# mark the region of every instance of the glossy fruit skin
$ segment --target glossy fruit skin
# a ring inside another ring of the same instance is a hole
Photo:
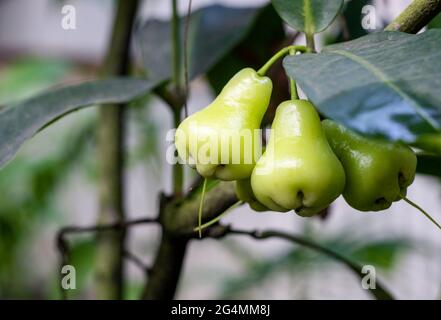
[[[323,120],[322,125],[331,146],[343,165],[346,173],[346,185],[343,195],[348,204],[355,209],[362,211],[379,211],[389,208],[393,202],[401,199],[400,194],[405,196],[408,187],[414,180],[417,162],[416,154],[408,147],[403,144],[383,141],[366,138],[331,120]]]
[[[193,159],[197,170],[203,177],[224,180],[235,180],[249,178],[257,160],[261,153],[261,141],[260,132],[253,133],[253,130],[260,129],[261,122],[269,104],[272,88],[272,82],[268,77],[260,76],[252,68],[245,68],[240,71],[228,82],[215,100],[208,106],[185,119],[179,126],[175,136],[175,143],[179,156],[188,163]],[[235,162],[231,151],[233,147],[231,143],[221,143],[221,133],[226,141],[241,135],[246,136],[246,131],[250,133],[252,148],[244,147],[243,139],[240,143],[240,154],[236,154]],[[203,160],[198,154],[208,155],[210,161]],[[228,155],[222,159],[221,155]]]
[[[257,163],[251,178],[252,189],[258,201],[274,211],[286,212],[294,209],[299,216],[313,216],[333,202],[342,193],[345,183],[345,174],[342,166],[329,145],[322,129],[319,117],[313,105],[305,100],[293,100],[284,102],[278,108],[273,122],[271,135],[265,152]]]
[[[253,192],[251,185],[251,179],[249,178],[247,179],[237,180],[236,183],[236,195],[238,199],[244,202],[249,204],[250,208],[258,212],[271,211],[271,210],[259,202],[256,198]]]

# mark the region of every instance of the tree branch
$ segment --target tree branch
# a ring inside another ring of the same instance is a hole
[[[147,277],[151,271],[151,267],[148,266],[144,264],[144,263],[141,259],[131,252],[126,250],[124,253],[124,257],[129,260],[133,262]]]
[[[177,287],[188,242],[198,234],[193,230],[198,224],[198,212],[201,193],[195,190],[184,198],[170,198],[162,195],[160,202],[160,221],[163,231],[160,247],[156,255],[149,279],[142,295],[142,299],[166,299],[168,300],[173,298]],[[226,210],[238,201],[235,192],[235,187],[234,182],[220,182],[208,189],[205,196],[206,201],[204,205],[203,216],[203,221],[209,221],[216,217]],[[204,235],[215,236],[213,235],[221,236],[224,231],[215,227],[204,230]]]
[[[132,226],[143,224],[158,223],[158,219],[152,218],[147,218],[143,219],[140,219],[127,221],[123,222],[119,222],[108,224],[88,226],[68,226],[60,229],[57,235],[57,239],[66,236],[67,234],[76,233],[99,232],[115,230],[124,230]]]
[[[186,251],[187,246],[189,239],[182,237],[175,237],[163,232],[159,249],[155,258],[154,263],[149,274],[149,278],[141,298],[143,299],[160,300],[169,300],[173,299],[179,280]]]
[[[437,14],[441,12],[441,0],[414,0],[400,15],[385,28],[385,31],[398,31],[410,33],[416,33],[429,23]]]
[[[249,231],[233,229],[229,229],[225,234],[247,235],[259,240],[262,240],[272,238],[276,238],[286,240],[303,246],[323,254],[346,265],[351,270],[361,279],[366,275],[362,273],[362,266],[335,251],[332,250],[312,241],[300,236],[292,235],[287,233],[276,231]],[[376,289],[368,291],[379,300],[394,300],[392,296],[377,279],[376,284]]]
[[[124,110],[124,105],[108,105],[100,108],[97,133],[98,137],[99,177],[99,198],[100,210],[97,224],[114,223],[122,223],[125,219],[123,197],[124,189],[123,176]],[[95,283],[96,296],[100,299],[121,299],[123,294],[123,256],[125,240],[125,229],[120,229],[99,233],[97,240],[96,272]],[[110,43],[102,70],[102,76],[105,77],[128,74],[129,68],[129,56],[132,27],[136,14],[139,0],[118,0],[117,10]]]
[[[172,0],[172,35],[173,69],[173,76],[174,94],[179,100],[183,100],[181,104],[174,106],[173,113],[173,121],[174,129],[178,127],[181,121],[181,111],[184,104],[184,97],[182,81],[182,71],[181,28],[177,5],[177,0]],[[182,196],[183,188],[183,165],[179,163],[174,164],[172,169],[173,183],[173,191],[176,196]]]

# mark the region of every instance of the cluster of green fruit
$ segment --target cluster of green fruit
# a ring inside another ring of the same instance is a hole
[[[208,139],[221,130],[235,131],[260,129],[262,119],[268,107],[272,90],[272,83],[269,78],[247,67],[238,72],[225,86],[217,98],[207,107],[185,119],[177,129],[180,133],[175,135],[175,144],[179,155],[187,161],[191,158],[196,159],[195,164],[196,169],[203,177],[225,180],[236,180],[236,192],[239,199],[249,204],[251,208],[257,211],[274,211],[285,212],[293,210],[300,216],[313,216],[329,206],[341,193],[350,206],[361,211],[377,211],[389,208],[393,202],[405,197],[407,187],[414,181],[417,159],[415,153],[407,145],[365,138],[337,123],[331,120],[321,120],[314,106],[307,100],[294,99],[284,102],[278,106],[272,125],[271,136],[261,157],[250,163],[232,163],[231,158],[221,159],[215,163],[201,163],[197,161],[197,156],[201,148],[206,148],[205,152],[220,154],[222,150],[214,150],[209,148],[220,148],[206,143]],[[260,141],[252,141],[260,146]]]

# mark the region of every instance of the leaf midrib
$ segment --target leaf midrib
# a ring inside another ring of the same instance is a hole
[[[314,19],[312,12],[311,1],[312,0],[303,0],[303,13],[305,20],[305,32],[308,34],[313,34],[315,30]]]

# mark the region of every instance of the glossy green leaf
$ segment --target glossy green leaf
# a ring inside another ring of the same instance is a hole
[[[281,17],[285,22],[296,30],[304,32],[308,34],[312,34],[320,32],[326,29],[333,21],[342,8],[343,0],[272,0],[273,5]]]
[[[441,128],[441,63],[441,30],[436,29],[417,35],[413,35],[397,32],[383,32],[373,33],[353,41],[325,47],[321,53],[287,57],[284,61],[284,66],[288,75],[295,78],[308,97],[324,115],[342,123],[351,128],[367,135],[384,137],[393,140],[413,141],[419,134],[439,132]]]
[[[206,72],[246,36],[256,17],[260,7],[240,8],[227,7],[219,5],[212,5],[193,12],[190,18],[188,46],[189,68],[189,75],[190,79]],[[171,25],[170,21],[148,20],[136,31],[136,40],[140,44],[144,66],[148,76],[154,78],[169,79],[171,76],[172,65],[170,63],[172,55],[171,44]],[[182,33],[184,33],[185,18],[180,19]],[[182,67],[181,73],[182,79],[184,76],[184,71]],[[181,39],[183,43],[183,34],[181,34]]]
[[[0,111],[0,167],[10,160],[24,142],[46,125],[65,114],[86,106],[97,104],[114,103],[124,103],[130,101],[139,96],[146,93],[160,83],[157,81],[149,81],[138,79],[120,78],[106,80],[86,82],[81,84],[68,86],[50,91],[42,94],[18,104],[10,106]]]

